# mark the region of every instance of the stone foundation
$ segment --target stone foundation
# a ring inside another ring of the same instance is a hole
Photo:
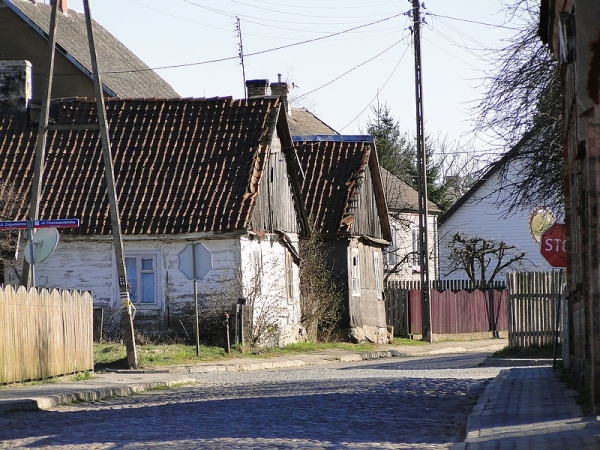
[[[368,342],[378,344],[389,344],[393,343],[393,335],[387,328],[383,328],[365,325],[361,327],[356,327],[344,330],[347,339],[348,339],[353,343],[361,343]]]

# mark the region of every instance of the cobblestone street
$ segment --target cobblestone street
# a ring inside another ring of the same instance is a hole
[[[50,411],[18,412],[0,415],[0,448],[110,449],[166,448],[249,449],[275,448],[284,449],[369,449],[373,448],[402,449],[446,449],[462,438],[468,416],[488,381],[499,373],[499,369],[479,366],[485,357],[479,355],[455,355],[420,358],[401,358],[273,371],[195,374],[197,384],[176,389],[153,391],[133,396],[57,407]]]

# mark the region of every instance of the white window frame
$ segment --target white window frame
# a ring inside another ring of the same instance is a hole
[[[132,283],[129,281],[133,278],[131,272],[127,270],[128,285],[130,292],[130,299],[137,309],[155,309],[160,308],[160,294],[161,290],[160,281],[159,260],[160,262],[159,252],[149,251],[129,251],[131,252],[126,252],[124,256],[126,265],[127,267],[127,259],[136,259],[136,272],[135,277],[136,281],[135,286],[136,291],[135,296],[131,293],[132,287]],[[141,303],[142,274],[147,274],[151,272],[154,276],[154,301]],[[142,270],[142,259],[151,259],[153,263],[153,270]]]
[[[375,277],[375,286],[377,297],[378,299],[382,299],[382,288],[380,262],[380,256],[378,250],[374,250],[373,253],[374,275]]]
[[[285,253],[285,274],[286,292],[288,304],[293,304],[295,296],[294,273],[294,269],[292,257],[289,251],[286,248]]]
[[[353,296],[361,296],[360,271],[359,248],[351,248],[350,256],[351,284],[351,292]]]
[[[262,295],[262,282],[263,276],[262,257],[262,253],[260,248],[256,248],[251,251],[252,277],[251,284],[252,294],[256,299]]]
[[[386,269],[390,270],[394,268],[398,262],[398,228],[396,224],[391,225],[392,238],[391,243],[383,252],[384,261],[384,265]]]
[[[411,253],[412,251],[411,266],[413,271],[420,272],[420,265],[419,232],[419,226],[415,224],[411,224],[410,228],[411,232]]]

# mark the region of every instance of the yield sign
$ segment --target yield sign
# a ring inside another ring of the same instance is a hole
[[[564,227],[564,224],[555,223],[542,234],[541,241],[541,254],[548,262],[553,267],[558,267],[563,268],[567,267],[566,242],[566,235]]]

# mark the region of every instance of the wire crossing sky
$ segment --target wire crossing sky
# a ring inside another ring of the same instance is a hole
[[[235,25],[239,17],[243,46],[246,78],[277,80],[278,75],[295,86],[290,95],[295,107],[305,107],[333,128],[345,134],[364,134],[376,104],[386,104],[403,129],[412,133],[415,128],[414,69],[411,2],[403,0],[168,0],[90,0],[93,17],[171,84],[182,97],[244,96],[243,74],[239,56],[239,38]],[[481,79],[490,66],[487,49],[502,46],[502,39],[510,36],[518,25],[506,21],[501,0],[428,0],[421,11],[424,21],[422,28],[422,53],[425,130],[427,134],[446,136],[448,140],[466,143],[470,140],[470,105],[479,98]],[[68,0],[69,8],[83,11],[82,0]]]

